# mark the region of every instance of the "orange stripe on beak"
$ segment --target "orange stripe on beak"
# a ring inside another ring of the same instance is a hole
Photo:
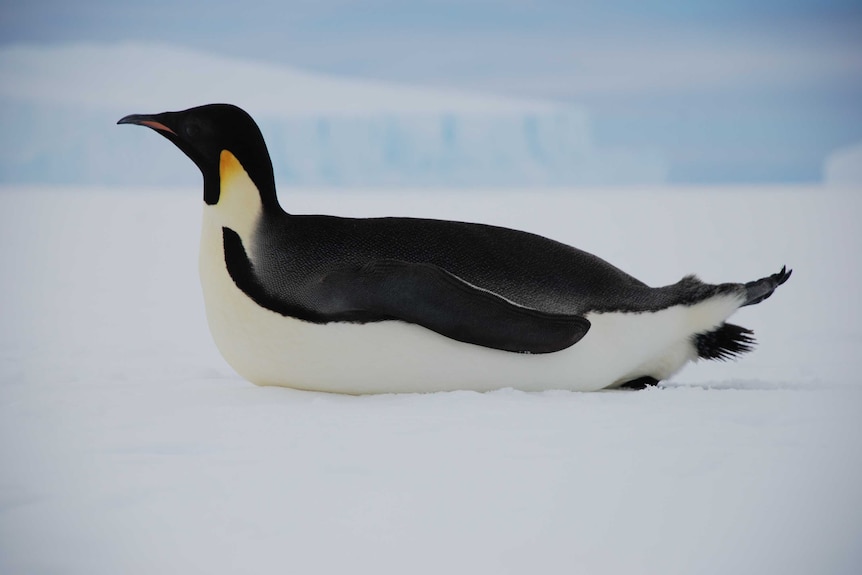
[[[171,129],[160,122],[148,120],[140,121],[141,124],[152,128],[158,130],[167,132],[172,134],[176,136],[177,134]]]

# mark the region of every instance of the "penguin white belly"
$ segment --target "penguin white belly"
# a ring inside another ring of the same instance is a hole
[[[225,267],[220,222],[205,215],[200,258],[200,271],[209,326],[217,346],[229,364],[243,377],[258,385],[275,385],[302,389],[353,394],[463,390],[484,391],[509,387],[530,391],[557,389],[588,391],[611,387],[647,374],[664,380],[697,356],[690,336],[717,326],[740,305],[737,297],[716,298],[691,307],[677,306],[651,313],[594,313],[587,315],[592,325],[585,337],[570,348],[550,354],[518,354],[455,341],[419,326],[395,320],[362,324],[339,322],[316,324],[281,315],[259,306],[236,286]]]

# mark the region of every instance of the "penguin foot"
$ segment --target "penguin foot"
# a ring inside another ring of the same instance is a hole
[[[626,389],[641,390],[658,384],[659,380],[649,376],[644,376],[624,383],[619,386],[620,389]]]
[[[785,283],[792,274],[792,270],[787,270],[785,265],[779,272],[755,281],[747,282],[745,285],[747,296],[746,302],[742,304],[742,307],[756,304],[770,297],[777,287]]]

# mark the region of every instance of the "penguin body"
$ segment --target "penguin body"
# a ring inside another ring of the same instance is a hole
[[[410,218],[359,219],[286,214],[278,204],[269,156],[263,138],[251,117],[235,106],[219,104],[156,115],[132,115],[119,121],[151,127],[179,146],[200,168],[204,177],[204,212],[200,259],[200,271],[209,325],[217,346],[233,369],[254,383],[342,393],[421,392],[462,389],[484,391],[498,388],[595,390],[622,386],[640,387],[669,377],[689,361],[701,358],[724,359],[752,349],[751,331],[724,322],[737,308],[764,300],[791,275],[785,270],[753,282],[709,285],[690,275],[670,287],[652,288],[592,254],[534,234],[481,224]]]

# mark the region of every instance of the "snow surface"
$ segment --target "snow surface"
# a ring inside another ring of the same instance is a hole
[[[282,202],[289,211],[362,215],[417,215],[480,221],[528,229],[595,252],[651,284],[670,283],[693,271],[708,281],[749,280],[791,265],[795,274],[770,300],[737,313],[735,321],[755,330],[761,346],[737,363],[697,363],[660,388],[638,392],[500,392],[354,397],[255,387],[236,376],[219,357],[206,328],[196,269],[200,211],[200,190],[0,188],[0,302],[0,573],[221,573],[859,573],[862,568],[862,420],[860,278],[862,190],[811,188],[489,191],[363,192],[281,191]]]
[[[71,44],[0,47],[0,182],[31,183],[126,184],[126,170],[145,156],[150,167],[134,181],[149,184],[182,183],[187,161],[148,132],[116,129],[115,122],[126,114],[178,110],[213,102],[228,102],[244,108],[257,120],[267,140],[278,181],[314,185],[555,185],[660,182],[666,180],[667,166],[658,153],[639,149],[606,149],[594,143],[588,113],[581,106],[315,74],[285,66],[207,54],[174,46],[126,43],[118,44]]]

